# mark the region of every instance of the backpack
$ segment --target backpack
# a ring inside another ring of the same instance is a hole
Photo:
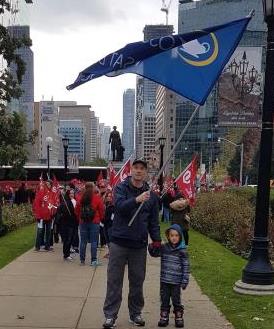
[[[93,221],[93,220],[95,216],[95,212],[93,208],[92,208],[90,204],[86,205],[82,205],[81,208],[81,215],[80,217],[83,222],[89,222]]]

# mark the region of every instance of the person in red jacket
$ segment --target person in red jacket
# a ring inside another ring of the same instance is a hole
[[[45,231],[45,250],[48,251],[50,250],[50,244],[52,221],[54,216],[56,212],[57,207],[56,203],[55,196],[52,190],[52,181],[48,180],[43,188],[40,189],[36,194],[33,204],[33,213],[35,218],[37,222],[37,233],[36,237],[35,250],[38,251],[40,250],[44,236],[43,237]]]
[[[99,235],[100,223],[104,217],[104,207],[103,202],[99,195],[97,195],[94,192],[95,184],[87,182],[85,186],[85,189],[82,194],[81,199],[77,202],[75,210],[76,215],[79,221],[80,231],[80,259],[81,265],[85,265],[86,253],[86,246],[89,240],[91,244],[91,266],[96,266],[100,265],[100,264],[97,258],[97,248]]]

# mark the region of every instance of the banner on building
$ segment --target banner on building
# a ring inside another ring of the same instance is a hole
[[[69,168],[68,172],[71,173],[79,173],[79,161],[78,154],[70,154],[68,157],[68,168]]]

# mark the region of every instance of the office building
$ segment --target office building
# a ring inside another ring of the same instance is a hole
[[[127,159],[133,154],[134,148],[134,125],[135,103],[135,89],[128,89],[124,91],[123,98],[123,130],[122,145],[123,145],[125,149],[124,158]]]
[[[105,124],[103,123],[99,123],[98,143],[98,158],[108,160],[110,156],[110,153],[109,138],[111,130],[110,126],[105,126]]]
[[[156,124],[155,133],[156,147],[159,146],[159,138],[163,137],[166,138],[164,147],[163,152],[164,160],[166,160],[172,149],[175,143],[175,134],[176,110],[176,105],[177,95],[173,92],[163,86],[158,86],[156,93]],[[165,171],[166,174],[172,174],[174,167],[174,155],[170,161]]]
[[[22,82],[20,87],[22,91],[22,96],[18,99],[13,99],[9,105],[10,110],[18,112],[23,113],[26,119],[26,124],[27,132],[30,133],[33,129],[34,120],[33,115],[34,91],[34,70],[33,53],[30,47],[23,46],[15,52],[21,57],[24,62],[25,66],[25,74],[23,75]],[[25,37],[30,38],[30,26],[13,25],[15,26],[8,26],[8,31],[11,36],[16,39],[20,39]],[[17,69],[17,65],[13,62],[12,62],[9,67],[10,72],[15,80],[18,78],[16,73]]]
[[[136,90],[136,102],[135,125],[135,148],[137,157],[144,157],[148,160],[150,156],[155,150],[155,123],[156,121],[155,116],[156,90],[159,85],[150,80],[141,77],[137,77]],[[143,31],[144,35],[144,41],[162,36],[169,35],[173,33],[173,25],[146,25]]]
[[[91,111],[91,135],[90,148],[91,146],[90,153],[90,161],[92,161],[99,157],[99,151],[100,145],[98,144],[99,126],[99,118],[97,117],[96,116],[94,111]]]
[[[77,155],[78,159],[84,161],[85,161],[86,138],[85,129],[82,120],[76,119],[71,119],[67,120],[59,120],[59,134],[63,137],[65,137],[69,139],[68,148],[68,155]]]
[[[84,133],[85,137],[85,159],[83,159],[87,162],[90,162],[92,158],[91,157],[91,127],[92,115],[91,106],[89,105],[77,105],[75,101],[75,104],[72,104],[63,106],[59,106],[59,120],[79,120],[81,121],[81,125],[83,128]]]

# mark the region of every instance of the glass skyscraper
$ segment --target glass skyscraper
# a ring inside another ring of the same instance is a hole
[[[126,89],[123,95],[123,130],[122,143],[125,149],[124,158],[125,160],[129,158],[133,152],[134,150],[134,124],[135,102],[135,89]]]
[[[144,157],[148,160],[155,151],[155,132],[156,116],[155,112],[156,98],[156,92],[158,84],[148,79],[140,77],[137,77],[136,90],[136,113],[135,118],[136,122],[135,127],[135,148],[137,157]],[[159,25],[146,25],[143,30],[144,36],[144,41],[172,34],[174,31],[173,25],[165,25],[161,24]],[[146,69],[144,64],[144,70]]]

